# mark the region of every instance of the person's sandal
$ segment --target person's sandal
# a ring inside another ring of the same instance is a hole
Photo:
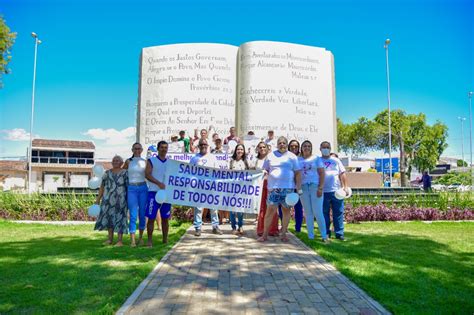
[[[282,242],[289,242],[289,238],[286,236],[282,236],[281,239]]]
[[[258,238],[257,241],[260,242],[264,242],[268,240],[266,237],[262,236]]]

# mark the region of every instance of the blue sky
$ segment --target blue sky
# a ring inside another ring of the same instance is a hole
[[[461,156],[461,129],[458,116],[469,117],[467,91],[474,90],[473,49],[474,30],[473,1],[466,0],[424,1],[211,1],[93,1],[89,0],[49,1],[0,0],[0,11],[13,31],[18,33],[16,42],[12,50],[11,74],[4,77],[4,88],[0,90],[0,157],[25,155],[27,143],[25,133],[19,129],[29,130],[34,43],[30,33],[35,31],[44,43],[39,46],[34,134],[46,138],[94,140],[103,150],[99,153],[106,155],[128,147],[133,141],[133,129],[135,122],[135,105],[137,101],[139,55],[142,47],[183,42],[212,42],[238,45],[251,40],[276,40],[325,47],[335,55],[337,116],[348,123],[362,116],[372,117],[386,107],[385,53],[383,48],[384,38],[391,38],[390,55],[392,108],[401,108],[411,113],[425,112],[430,123],[440,120],[449,126],[449,146],[444,155]],[[466,119],[465,130],[465,156],[469,153],[468,131],[469,125]]]

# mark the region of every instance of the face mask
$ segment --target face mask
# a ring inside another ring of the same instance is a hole
[[[330,149],[324,148],[320,150],[322,151],[321,152],[323,156],[329,156],[330,154]]]

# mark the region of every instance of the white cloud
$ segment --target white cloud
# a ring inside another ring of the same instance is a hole
[[[96,140],[104,140],[106,145],[114,146],[127,144],[131,145],[131,140],[132,142],[136,134],[136,127],[129,127],[122,130],[117,130],[112,128],[108,129],[96,128],[87,130],[83,135],[87,135]]]
[[[95,152],[95,156],[100,159],[111,159],[114,155],[119,155],[125,158],[129,157],[131,154],[131,146],[135,141],[136,131],[136,127],[129,127],[121,130],[117,130],[112,128],[108,129],[96,128],[90,129],[83,133],[82,134],[90,137],[95,140],[95,144],[96,148]]]
[[[132,155],[131,148],[131,143],[126,145],[114,146],[100,145],[96,143],[95,156],[97,159],[102,160],[111,161],[112,158],[116,155],[120,155],[124,160]]]
[[[7,130],[1,130],[0,133],[4,134],[3,138],[4,140],[15,141],[29,141],[30,133],[28,133],[25,129],[19,128],[13,128],[15,129]],[[33,138],[39,138],[39,136],[34,134]]]

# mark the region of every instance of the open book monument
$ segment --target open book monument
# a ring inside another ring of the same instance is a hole
[[[300,141],[308,139],[313,142],[314,152],[319,148],[320,141],[327,140],[336,146],[335,84],[334,77],[334,59],[332,53],[322,48],[280,42],[256,41],[245,43],[239,47],[223,44],[184,44],[168,45],[144,48],[141,55],[139,95],[138,140],[145,146],[156,143],[161,140],[169,140],[171,135],[177,134],[182,129],[192,136],[195,129],[207,129],[211,124],[221,137],[228,135],[229,127],[236,126],[239,137],[252,130],[258,138],[266,137],[268,130],[273,130],[276,136],[286,136],[289,140],[296,139]]]

